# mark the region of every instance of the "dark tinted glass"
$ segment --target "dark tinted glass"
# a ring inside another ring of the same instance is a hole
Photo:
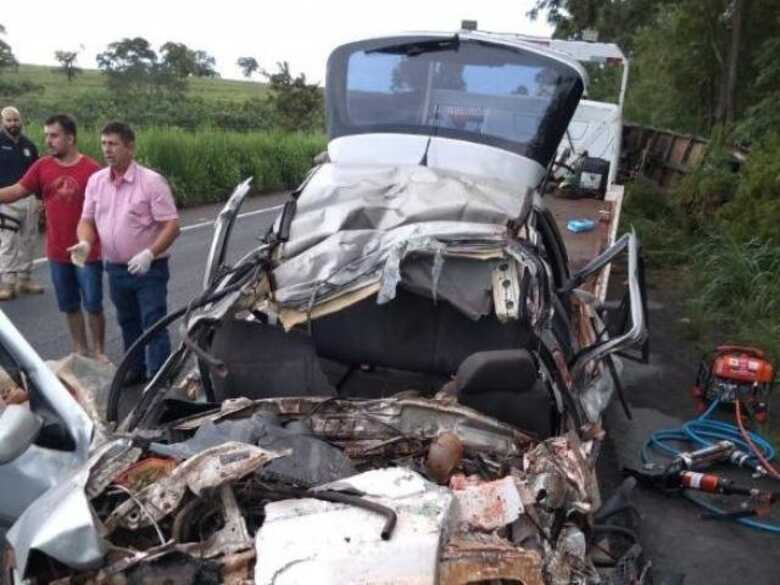
[[[329,62],[327,89],[330,137],[369,132],[391,132],[433,134],[495,145],[530,157],[546,165],[560,140],[582,92],[582,80],[576,70],[554,59],[516,48],[471,41],[463,41],[430,49],[430,38],[420,37],[415,51],[415,39],[406,37],[363,42],[344,46],[334,52]]]

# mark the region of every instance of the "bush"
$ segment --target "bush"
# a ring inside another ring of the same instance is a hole
[[[702,228],[713,222],[721,208],[735,197],[739,183],[740,176],[736,171],[736,163],[724,145],[725,140],[723,132],[715,132],[711,140],[706,154],[700,166],[684,178],[677,186],[674,191],[674,197],[685,212],[693,228]]]
[[[773,134],[753,148],[744,169],[736,196],[722,208],[718,214],[718,218],[723,229],[738,240],[743,241],[755,238],[768,242],[775,246],[780,246],[780,134]]]
[[[241,101],[206,99],[196,96],[162,94],[114,95],[101,90],[82,91],[69,98],[59,98],[55,101],[42,95],[29,95],[14,101],[32,124],[40,124],[52,113],[63,111],[72,114],[82,126],[99,127],[111,120],[123,120],[136,127],[173,127],[190,130],[213,128],[238,131],[270,131],[279,127],[274,106],[265,98],[252,98]],[[2,86],[0,82],[0,95],[2,95]]]
[[[638,177],[627,185],[621,215],[621,230],[626,231],[632,228],[636,229],[642,244],[643,254],[650,265],[658,266],[680,264],[688,259],[689,229],[684,213],[677,204],[653,182],[643,177]]]
[[[43,86],[27,80],[17,81],[12,81],[4,79],[0,79],[0,96],[7,96],[13,98],[17,96],[34,92],[41,92],[45,89]]]
[[[140,130],[138,140],[138,158],[145,164],[156,169],[169,179],[179,204],[185,206],[224,200],[238,182],[250,176],[254,177],[253,186],[259,190],[278,190],[297,186],[311,166],[313,157],[324,148],[325,138],[318,135],[272,133],[241,133],[216,130],[201,130],[194,132],[172,129]]]

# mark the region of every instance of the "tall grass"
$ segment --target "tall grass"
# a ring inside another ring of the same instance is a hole
[[[710,233],[702,238],[691,250],[693,270],[692,294],[689,304],[699,319],[708,325],[719,342],[728,341],[756,345],[768,351],[776,362],[780,357],[780,246],[764,240],[739,241],[724,233]]]
[[[621,230],[626,231],[632,228],[636,230],[642,244],[643,255],[650,266],[660,267],[681,265],[689,260],[690,235],[687,218],[681,208],[674,203],[667,194],[663,193],[658,186],[646,178],[638,177],[626,186],[625,196],[621,216]]]
[[[680,193],[662,194],[649,180],[637,179],[628,186],[621,221],[624,229],[631,225],[636,227],[641,239],[645,256],[652,266],[674,270],[675,279],[680,285],[680,298],[692,318],[691,327],[687,332],[695,335],[700,349],[707,350],[724,343],[734,343],[756,346],[768,352],[776,365],[780,364],[780,238],[768,237],[771,232],[759,229],[754,220],[751,238],[743,236],[750,233],[745,216],[750,207],[750,199],[735,212],[739,196],[730,203],[736,219],[727,222],[717,206],[705,213],[689,215],[691,208],[687,204],[695,199]],[[772,182],[780,182],[776,173],[754,189],[762,196],[754,196],[753,200],[766,205],[764,225],[780,225],[780,217],[772,214],[768,205],[777,201],[777,190],[772,188]],[[764,430],[780,448],[780,416],[777,395],[772,400],[774,413]],[[752,185],[749,169],[741,178],[740,193]],[[706,201],[712,192],[696,184],[697,192],[702,195],[696,201]]]
[[[275,132],[267,133],[243,133],[219,130],[206,130],[188,131],[170,128],[147,128],[137,131],[136,156],[139,162],[160,172],[170,183],[179,206],[183,207],[224,200],[236,184],[247,177],[253,177],[253,188],[262,191],[296,187],[311,166],[313,157],[326,147],[326,139],[323,135]],[[100,162],[102,158],[98,130],[80,130],[78,141],[80,150]],[[31,126],[29,135],[37,144],[42,145],[42,129]]]

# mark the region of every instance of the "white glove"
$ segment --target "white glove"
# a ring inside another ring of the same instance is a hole
[[[135,275],[144,275],[149,269],[154,256],[150,249],[145,249],[134,256],[128,263],[128,273]]]
[[[79,267],[84,267],[86,261],[91,250],[91,246],[90,243],[84,240],[80,240],[77,244],[67,248],[67,251],[70,252],[70,259],[73,264]]]

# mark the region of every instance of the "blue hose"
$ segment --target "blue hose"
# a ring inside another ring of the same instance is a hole
[[[758,470],[760,462],[744,439],[738,427],[728,423],[709,419],[720,402],[716,399],[709,406],[703,414],[675,429],[665,429],[653,432],[641,449],[641,461],[646,464],[651,461],[650,449],[654,448],[673,458],[677,457],[682,451],[669,443],[689,443],[694,450],[710,446],[719,441],[728,440],[735,444],[737,449],[750,456],[746,460],[746,465]],[[766,439],[755,433],[748,431],[751,440],[767,461],[773,460],[777,451]],[[736,518],[737,523],[754,528],[780,534],[780,526],[770,523],[760,522],[746,518]],[[690,500],[712,512],[722,514],[723,510],[699,498],[688,496]]]

